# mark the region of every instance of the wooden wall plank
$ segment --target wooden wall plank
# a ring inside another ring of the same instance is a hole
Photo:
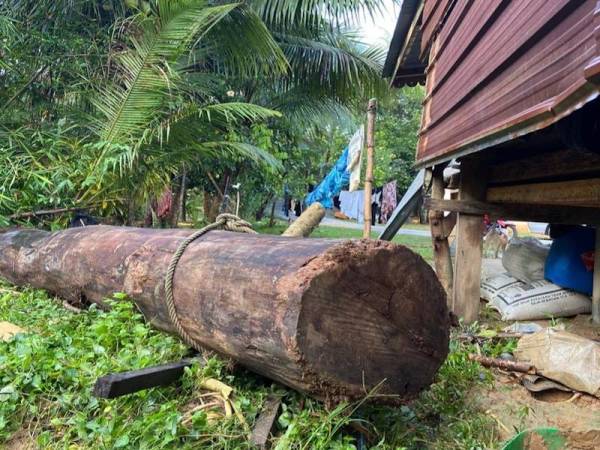
[[[440,200],[432,198],[426,198],[424,201],[424,208],[430,209],[471,214],[489,214],[491,218],[496,218],[541,222],[568,224],[600,224],[600,208],[578,207],[550,205],[506,204],[491,203],[478,201],[444,200]]]

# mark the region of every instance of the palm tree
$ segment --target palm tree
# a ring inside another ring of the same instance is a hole
[[[151,167],[158,167],[165,182],[186,163],[192,163],[201,157],[236,154],[277,167],[278,162],[272,155],[248,144],[224,140],[217,131],[240,122],[250,122],[281,116],[278,112],[251,103],[218,101],[219,79],[209,72],[189,71],[191,65],[212,59],[214,52],[235,55],[243,49],[238,46],[228,47],[225,42],[217,44],[209,31],[235,11],[238,17],[245,17],[244,30],[255,38],[247,43],[243,54],[251,53],[256,64],[241,66],[238,70],[246,75],[265,69],[283,72],[287,66],[284,56],[264,25],[253,12],[242,5],[234,3],[211,5],[202,0],[159,0],[154,4],[152,14],[140,14],[124,20],[119,26],[120,51],[112,57],[109,82],[99,89],[94,103],[99,113],[92,127],[100,142],[96,163],[92,167],[89,178],[95,180],[81,196],[81,200],[89,201],[104,194],[98,186],[107,184],[105,177],[110,177],[116,167],[122,175],[127,171],[126,181],[131,195],[148,194],[148,181],[158,179],[147,175],[153,173]],[[190,54],[192,47],[195,51],[192,60]],[[142,182],[137,178],[144,174]],[[264,60],[262,68],[257,67]],[[139,176],[131,177],[132,172]]]

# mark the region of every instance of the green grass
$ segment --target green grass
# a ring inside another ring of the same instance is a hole
[[[472,405],[469,393],[472,388],[490,383],[490,372],[467,360],[467,354],[476,350],[473,345],[452,339],[450,356],[438,373],[435,383],[415,401],[401,407],[394,407],[363,404],[342,404],[329,411],[322,403],[239,368],[231,371],[224,360],[212,356],[206,368],[193,367],[187,370],[182,383],[148,390],[112,400],[96,399],[90,394],[96,378],[107,373],[140,368],[181,358],[188,351],[177,339],[148,327],[130,302],[117,293],[111,310],[103,311],[93,307],[79,314],[65,310],[60,301],[39,290],[19,289],[0,283],[0,321],[9,321],[27,330],[6,343],[0,341],[0,448],[10,445],[15,436],[45,449],[173,449],[249,449],[247,428],[252,426],[267,395],[274,392],[282,395],[283,405],[276,422],[275,437],[271,443],[275,450],[314,449],[352,450],[360,447],[352,426],[358,424],[368,431],[369,440],[360,448],[382,449],[478,449],[498,447],[494,421]],[[205,411],[188,412],[202,391],[201,382],[207,377],[214,377],[234,388],[234,405],[244,418],[246,426],[234,415],[213,421]],[[321,227],[314,235],[321,237],[358,237],[355,230]],[[515,343],[501,344],[482,344],[483,354],[497,355]],[[407,245],[425,246],[429,239],[402,236],[400,241]],[[283,226],[268,231],[277,233]]]
[[[433,259],[433,253],[431,239],[428,237],[405,235],[396,235],[392,242],[404,245],[421,255],[427,262],[431,263]],[[362,238],[362,230],[348,228],[327,226],[320,226],[311,233],[310,238],[334,238],[349,239]],[[282,222],[277,222],[273,227],[269,227],[267,223],[262,222],[254,225],[254,227],[259,233],[280,235],[287,228],[287,224]],[[373,231],[370,236],[374,239],[378,238],[379,233]],[[412,229],[424,229],[422,225]]]

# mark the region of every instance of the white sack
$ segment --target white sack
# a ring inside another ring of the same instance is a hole
[[[518,282],[498,291],[491,301],[489,306],[499,311],[502,316],[502,320],[527,320],[548,319],[554,317],[564,317],[591,312],[591,300],[583,295],[560,287],[546,280],[540,280],[530,283]]]
[[[514,285],[520,283],[517,279],[511,276],[507,273],[503,273],[488,277],[481,281],[480,288],[480,294],[481,298],[489,302],[493,301],[495,297],[501,290]]]
[[[545,262],[549,251],[549,247],[543,244],[540,240],[533,238],[518,238],[516,237],[510,240],[502,256],[502,264],[508,273],[519,280],[525,282],[531,282],[544,279],[544,274]]]

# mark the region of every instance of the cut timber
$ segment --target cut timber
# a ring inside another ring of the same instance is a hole
[[[600,207],[600,178],[591,178],[578,180],[556,182],[524,184],[498,187],[493,187],[488,189],[486,198],[488,202],[505,203],[538,204],[551,205],[561,205],[587,207]]]
[[[302,213],[284,232],[281,236],[290,237],[308,237],[325,216],[326,212],[325,208],[319,203],[315,202]]]
[[[269,438],[281,404],[281,397],[271,393],[267,398],[258,418],[257,419],[250,438],[251,443],[261,449],[267,448],[267,443]]]
[[[180,361],[124,372],[111,374],[98,378],[94,387],[94,396],[109,399],[129,394],[153,387],[168,385],[180,379],[184,372],[185,367],[190,367],[196,362],[204,366],[204,361],[200,358],[188,358]]]
[[[492,218],[497,219],[506,219],[532,221],[566,224],[600,224],[600,208],[583,207],[555,205],[539,205],[490,203],[479,201],[449,200],[442,200],[431,198],[426,198],[424,202],[425,208],[446,211],[480,215],[487,214]]]
[[[452,309],[457,316],[463,318],[466,324],[477,320],[479,312],[481,266],[482,256],[482,229],[483,219],[481,215],[472,215],[459,213],[457,221],[456,256],[453,286]],[[485,173],[481,173],[484,168],[482,162],[467,159],[461,162],[461,175],[459,193],[459,199],[468,201],[475,200],[482,200],[485,194]]]
[[[204,347],[230,357],[254,371],[319,398],[334,400],[359,398],[383,381],[378,393],[393,396],[376,398],[381,401],[398,402],[412,398],[430,383],[448,353],[449,319],[444,292],[433,271],[423,259],[405,247],[382,241],[346,241],[327,239],[291,239],[277,236],[211,231],[189,245],[178,264],[174,279],[174,297],[180,321],[189,334]],[[133,300],[150,323],[161,330],[174,333],[164,300],[164,276],[170,260],[178,245],[194,230],[163,230],[100,226],[89,226],[50,233],[37,230],[11,231],[0,235],[0,275],[16,284],[44,288],[66,299],[84,299],[101,304],[114,292],[124,292]]]
[[[518,159],[490,166],[489,183],[518,183],[556,179],[591,177],[600,173],[600,154],[578,150],[562,149],[558,151],[539,154],[534,156]]]

